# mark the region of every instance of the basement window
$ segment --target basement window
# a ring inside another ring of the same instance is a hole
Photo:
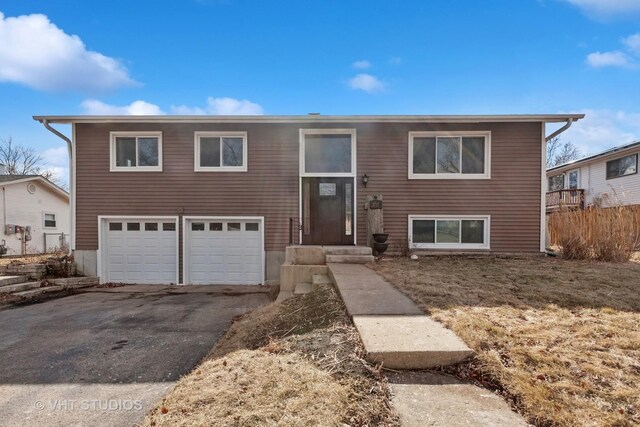
[[[409,246],[413,249],[489,249],[489,216],[478,216],[409,216]]]
[[[111,140],[111,164],[110,171],[114,172],[119,171],[162,171],[162,153],[161,132],[111,132],[110,136]]]
[[[218,171],[243,172],[247,171],[247,132],[195,132],[195,139],[194,152],[195,162],[194,169],[196,172],[203,171],[209,171],[213,172]]]

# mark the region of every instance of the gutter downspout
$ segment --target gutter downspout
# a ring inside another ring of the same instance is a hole
[[[556,137],[568,129],[573,124],[574,120],[575,119],[569,118],[564,126],[563,126],[545,138],[545,142],[549,142],[552,139]]]
[[[52,127],[46,119],[38,120],[49,131],[63,140],[67,143],[69,162],[69,195],[70,193],[69,204],[70,218],[69,227],[70,235],[69,254],[71,254],[74,248],[72,247],[71,242],[74,242],[75,227],[73,215],[74,215],[73,200],[75,196],[74,191],[74,185],[73,178],[74,174],[73,165],[73,143],[68,137],[56,129]]]

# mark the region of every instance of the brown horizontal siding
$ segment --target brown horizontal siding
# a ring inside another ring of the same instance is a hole
[[[265,250],[283,250],[288,242],[288,218],[298,216],[298,153],[300,124],[155,124],[111,123],[111,124],[76,124],[77,158],[77,249],[96,249],[98,245],[97,215],[212,215],[265,216]],[[383,194],[385,227],[389,233],[393,250],[400,250],[407,240],[408,215],[459,214],[491,215],[491,248],[496,251],[513,252],[533,252],[539,250],[541,141],[540,123],[482,124],[364,124],[335,123],[304,127],[357,128],[357,164],[359,178],[366,172],[371,178],[366,189],[358,182],[357,241],[361,244],[366,241],[364,202],[367,194]],[[420,130],[492,130],[492,180],[408,180],[408,132]],[[194,131],[215,131],[228,130],[248,132],[248,172],[194,172]],[[109,172],[109,131],[163,131],[163,172]]]
[[[364,206],[367,194],[382,194],[384,199],[384,230],[390,234],[391,251],[401,251],[408,243],[408,215],[491,215],[491,251],[508,252],[539,252],[540,228],[542,127],[540,123],[520,123],[506,124],[496,123],[492,124],[442,125],[382,125],[358,131],[358,174],[368,173],[370,179],[366,190],[360,186],[358,194],[359,206]],[[408,131],[424,131],[443,130],[491,130],[491,180],[408,180]],[[358,213],[358,240],[362,242],[366,239],[365,212],[361,209]]]

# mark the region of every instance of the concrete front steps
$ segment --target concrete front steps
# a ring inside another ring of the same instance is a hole
[[[362,265],[352,264],[328,263],[330,280],[335,283],[361,337],[366,351],[366,358],[369,362],[379,364],[386,368],[402,370],[423,369],[456,364],[465,360],[474,354],[455,333],[427,316],[407,297],[372,270]]]
[[[304,294],[310,292],[314,286],[331,283],[328,274],[327,264],[328,260],[337,263],[367,263],[373,261],[372,251],[370,247],[347,246],[290,246],[286,248],[285,261],[281,266],[280,275],[280,294],[275,302],[280,302],[297,294]]]

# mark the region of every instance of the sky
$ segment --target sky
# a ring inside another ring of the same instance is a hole
[[[485,114],[586,113],[587,117],[561,136],[589,154],[640,139],[640,0],[467,0],[325,1],[171,0],[142,1],[0,0],[0,138],[11,138],[18,144],[34,147],[64,181],[68,170],[65,144],[31,119],[35,115],[116,114],[337,114]],[[58,127],[69,135],[70,127]]]

